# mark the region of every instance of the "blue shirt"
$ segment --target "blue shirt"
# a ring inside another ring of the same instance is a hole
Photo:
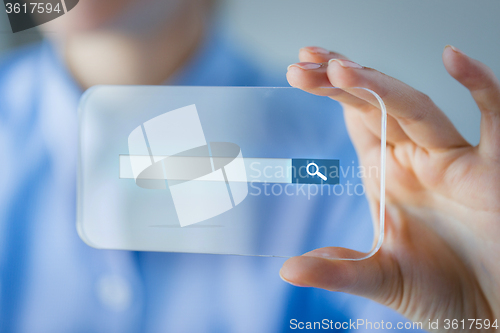
[[[309,288],[297,288],[284,283],[277,275],[284,259],[251,257],[97,250],[87,246],[79,239],[75,226],[77,145],[77,104],[82,93],[49,43],[44,42],[18,51],[8,56],[0,67],[0,332],[277,332],[290,330],[290,319],[301,321],[319,321],[325,318],[336,321],[362,318],[374,321],[405,320],[372,302],[348,295]],[[185,68],[169,81],[178,84],[224,86],[247,85],[284,85],[286,79],[274,80],[263,74],[240,54],[223,38],[212,38],[207,41]]]

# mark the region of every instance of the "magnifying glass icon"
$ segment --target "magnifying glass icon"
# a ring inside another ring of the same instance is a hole
[[[327,177],[320,172],[319,169],[318,165],[316,163],[312,162],[307,165],[306,170],[309,175],[314,176],[316,175],[325,181],[327,180]],[[311,166],[316,168],[316,170],[315,172],[311,172],[310,169]]]

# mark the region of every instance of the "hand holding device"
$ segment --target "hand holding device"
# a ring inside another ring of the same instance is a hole
[[[322,248],[288,260],[281,270],[282,278],[293,284],[346,292],[366,297],[393,308],[412,320],[426,323],[440,319],[439,331],[451,330],[466,331],[496,328],[500,325],[500,139],[500,83],[489,68],[453,47],[447,45],[443,54],[444,65],[451,76],[468,88],[482,113],[481,126],[481,143],[473,147],[462,137],[442,111],[424,94],[395,79],[370,68],[363,67],[338,54],[319,48],[305,48],[300,51],[300,60],[306,62],[289,66],[287,77],[291,85],[315,94],[322,94],[318,87],[329,85],[342,88],[358,86],[371,89],[382,97],[387,107],[388,117],[387,140],[387,192],[386,235],[384,246],[374,256],[363,261],[343,261],[330,258],[353,257],[352,251],[339,248]],[[348,96],[332,97],[343,104],[347,126],[362,162],[367,164],[377,154],[380,131],[375,120],[380,110],[355,92]],[[376,207],[378,196],[374,184],[366,184],[371,205]],[[458,327],[450,327],[455,319]]]

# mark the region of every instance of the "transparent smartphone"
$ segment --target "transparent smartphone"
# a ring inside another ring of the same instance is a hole
[[[384,103],[375,93],[363,88],[319,88],[316,96],[294,88],[243,87],[137,86],[97,86],[89,90],[82,98],[80,106],[80,130],[77,227],[81,238],[91,246],[103,249],[205,253],[290,257],[325,246],[343,247],[354,250],[339,258],[357,260],[371,256],[382,244],[384,227],[386,119]],[[361,163],[354,146],[367,140],[358,133],[361,125],[350,123],[356,130],[347,132],[341,105],[336,100],[363,105],[380,113],[380,129],[369,153],[364,152]]]

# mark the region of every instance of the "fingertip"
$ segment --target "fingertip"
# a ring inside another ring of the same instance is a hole
[[[307,52],[313,54],[321,54],[325,55],[332,54],[333,52],[328,50],[321,47],[313,46],[308,46],[300,49],[299,52],[303,52],[301,51]]]
[[[497,85],[497,80],[490,68],[481,62],[470,57],[457,48],[447,44],[443,52],[443,62],[446,69],[449,74],[471,91],[485,88],[493,84]]]
[[[285,262],[280,270],[280,276],[284,281],[295,285],[299,285],[298,281],[304,280],[302,266],[303,268],[301,257],[292,257],[285,261]],[[302,283],[301,285],[306,285]]]
[[[326,63],[299,62],[289,66],[287,72],[287,79],[290,85],[312,93],[316,93],[313,90],[319,87],[328,86],[330,85],[326,73]]]
[[[299,50],[299,57],[300,61],[323,62],[327,62],[333,58],[338,58],[347,59],[346,57],[340,54],[320,47],[314,46],[307,46],[309,47],[304,47]]]
[[[335,59],[330,59],[328,62],[328,64],[332,64],[330,63],[335,62],[337,63],[344,68],[355,69],[363,69],[364,67],[350,60],[345,59],[341,59],[333,58]]]
[[[465,53],[458,48],[452,45],[448,44],[447,44],[444,49],[444,51],[448,50],[453,52],[457,54],[460,54],[465,55]]]
[[[299,283],[300,279],[295,278],[291,277],[293,278],[288,277],[291,275],[289,271],[284,266],[280,269],[279,274],[280,278],[285,282],[294,286],[299,287],[310,287],[310,286],[303,284]]]
[[[442,57],[444,65],[449,74],[458,79],[460,77],[464,74],[467,66],[467,62],[468,58],[464,53],[457,48],[451,45],[446,45],[443,51]]]
[[[283,265],[280,271],[280,277],[286,282],[296,286],[305,287],[316,286],[314,282],[315,281],[311,281],[312,275],[313,272],[317,271],[316,268],[318,265],[318,258],[307,257],[301,256],[297,256],[288,259]]]
[[[288,83],[293,87],[299,88],[301,86],[301,82],[303,74],[303,70],[302,70],[298,67],[293,65],[288,66],[286,75]]]
[[[331,59],[328,64],[327,74],[333,86],[341,88],[346,88],[362,86],[362,77],[358,71],[363,71],[364,67],[358,64],[348,60],[342,59]]]
[[[313,287],[320,288],[332,291],[339,291],[347,289],[354,280],[350,270],[345,262],[336,260],[332,260],[320,257],[316,257],[308,255],[289,258],[283,265],[280,271],[280,277],[286,282],[296,286],[307,287]]]
[[[484,71],[483,65],[479,62],[467,56],[464,52],[453,46],[447,45],[443,52],[443,62],[448,73],[460,82],[465,83],[471,79],[479,79],[478,75],[482,77],[482,71]]]

